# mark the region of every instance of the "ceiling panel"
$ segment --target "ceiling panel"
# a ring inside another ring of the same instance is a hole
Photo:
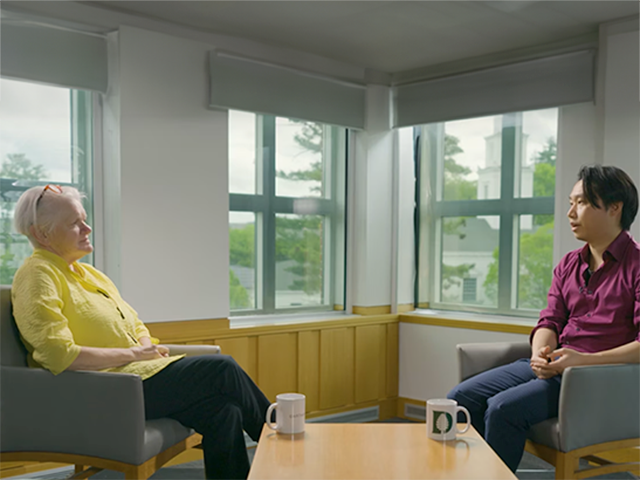
[[[601,23],[632,15],[638,15],[640,10],[640,3],[636,1],[608,1],[555,1],[551,2],[550,8],[557,12],[561,12],[573,18],[577,21],[583,23]]]
[[[638,14],[638,1],[536,1],[521,0],[517,1],[125,1],[90,1],[91,5],[159,19],[214,33],[243,37],[277,46],[288,47],[375,70],[393,73],[514,49],[557,41],[597,31],[599,23]]]

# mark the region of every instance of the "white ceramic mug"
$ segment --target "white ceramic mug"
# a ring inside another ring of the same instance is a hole
[[[427,401],[427,435],[431,438],[437,440],[455,440],[457,433],[465,433],[470,427],[470,415],[466,407],[458,406],[456,400],[444,399],[433,399]],[[466,414],[466,427],[462,430],[457,430],[457,414],[460,410]]]
[[[268,427],[282,434],[295,434],[304,432],[305,420],[305,395],[297,393],[284,393],[276,396],[276,402],[270,405],[266,414],[266,423]],[[275,408],[276,412],[276,423],[274,424],[270,421],[272,413]]]

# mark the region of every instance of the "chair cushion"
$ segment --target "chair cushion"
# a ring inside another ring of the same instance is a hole
[[[194,433],[194,430],[185,427],[177,421],[169,418],[163,418],[155,420],[148,420],[145,425],[144,444],[142,452],[142,456],[137,464],[141,464],[160,453],[166,449],[187,438]]]
[[[544,421],[532,426],[528,435],[528,439],[536,443],[552,448],[556,450],[560,450],[560,444],[559,425],[558,418],[556,417]]]

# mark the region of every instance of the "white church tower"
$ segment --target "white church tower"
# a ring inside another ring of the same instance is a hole
[[[494,116],[494,133],[485,138],[485,168],[478,168],[477,200],[500,198],[502,130],[502,116]],[[522,132],[522,116],[520,112],[517,116],[518,131],[516,137],[516,147],[515,190],[516,196],[523,198],[533,197],[533,177],[534,167],[533,163],[527,161],[526,156],[528,135]],[[483,217],[493,229],[499,229],[499,220],[497,216]],[[520,224],[522,228],[528,230],[532,228],[532,216],[526,216]]]

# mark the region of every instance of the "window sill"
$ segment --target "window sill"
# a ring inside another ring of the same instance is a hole
[[[509,333],[529,334],[537,322],[537,319],[491,314],[483,314],[467,312],[456,312],[428,309],[417,309],[417,310],[401,314],[399,318],[400,323],[409,323],[458,328],[493,331]]]
[[[267,315],[257,315],[237,317],[230,317],[230,329],[257,327],[275,326],[312,323],[326,321],[358,318],[361,316],[352,314],[351,315],[340,312],[312,312],[308,313],[300,313]]]

